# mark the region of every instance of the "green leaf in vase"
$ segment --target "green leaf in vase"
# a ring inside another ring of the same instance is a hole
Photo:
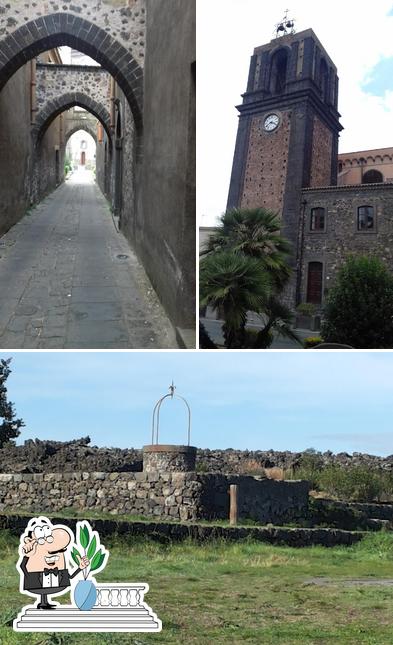
[[[95,553],[97,544],[96,540],[96,536],[93,536],[93,537],[92,541],[91,541],[87,551],[87,556],[90,561],[93,557]]]
[[[86,549],[89,543],[89,539],[90,539],[88,527],[86,525],[84,526],[81,525],[80,530],[80,535],[79,537],[80,543],[84,549]]]
[[[76,547],[73,547],[71,552],[71,556],[74,562],[79,566],[81,556]]]
[[[105,559],[105,555],[99,551],[98,551],[93,558],[91,562],[91,566],[90,570],[93,571],[99,569],[102,565]]]

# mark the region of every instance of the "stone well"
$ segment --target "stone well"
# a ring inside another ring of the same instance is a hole
[[[143,472],[164,471],[168,472],[179,471],[184,472],[195,471],[196,456],[197,448],[192,446],[184,445],[171,445],[156,444],[152,445],[147,445],[143,447]]]

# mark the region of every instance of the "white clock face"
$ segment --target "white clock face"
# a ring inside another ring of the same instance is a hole
[[[265,118],[263,126],[266,131],[270,132],[274,130],[278,127],[279,123],[280,120],[278,115],[273,113],[271,114],[270,114]]]

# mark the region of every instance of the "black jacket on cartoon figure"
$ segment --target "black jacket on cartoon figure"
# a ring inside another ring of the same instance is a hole
[[[70,575],[67,569],[58,570],[58,585],[54,587],[43,587],[44,571],[27,572],[26,564],[29,558],[25,556],[21,562],[20,567],[24,575],[24,581],[23,588],[27,591],[37,594],[46,594],[50,595],[62,591],[70,586],[70,580],[76,576],[82,569],[78,568]]]

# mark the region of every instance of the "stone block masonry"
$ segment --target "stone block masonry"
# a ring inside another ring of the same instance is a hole
[[[158,519],[172,519],[186,521],[209,519],[227,519],[229,515],[229,484],[234,483],[239,484],[239,518],[252,519],[261,523],[285,523],[304,516],[307,510],[309,486],[307,482],[280,482],[243,476],[232,476],[178,472],[148,472],[130,473],[76,472],[72,473],[24,474],[0,474],[0,512],[16,509],[37,513],[55,513],[67,509],[97,511],[118,515],[130,514],[152,516]]]
[[[107,71],[100,67],[90,66],[59,65],[51,64],[37,64],[36,75],[36,88],[37,106],[38,110],[44,109],[48,103],[64,95],[68,95],[76,92],[88,96],[103,107],[109,114],[110,110],[110,76]]]

